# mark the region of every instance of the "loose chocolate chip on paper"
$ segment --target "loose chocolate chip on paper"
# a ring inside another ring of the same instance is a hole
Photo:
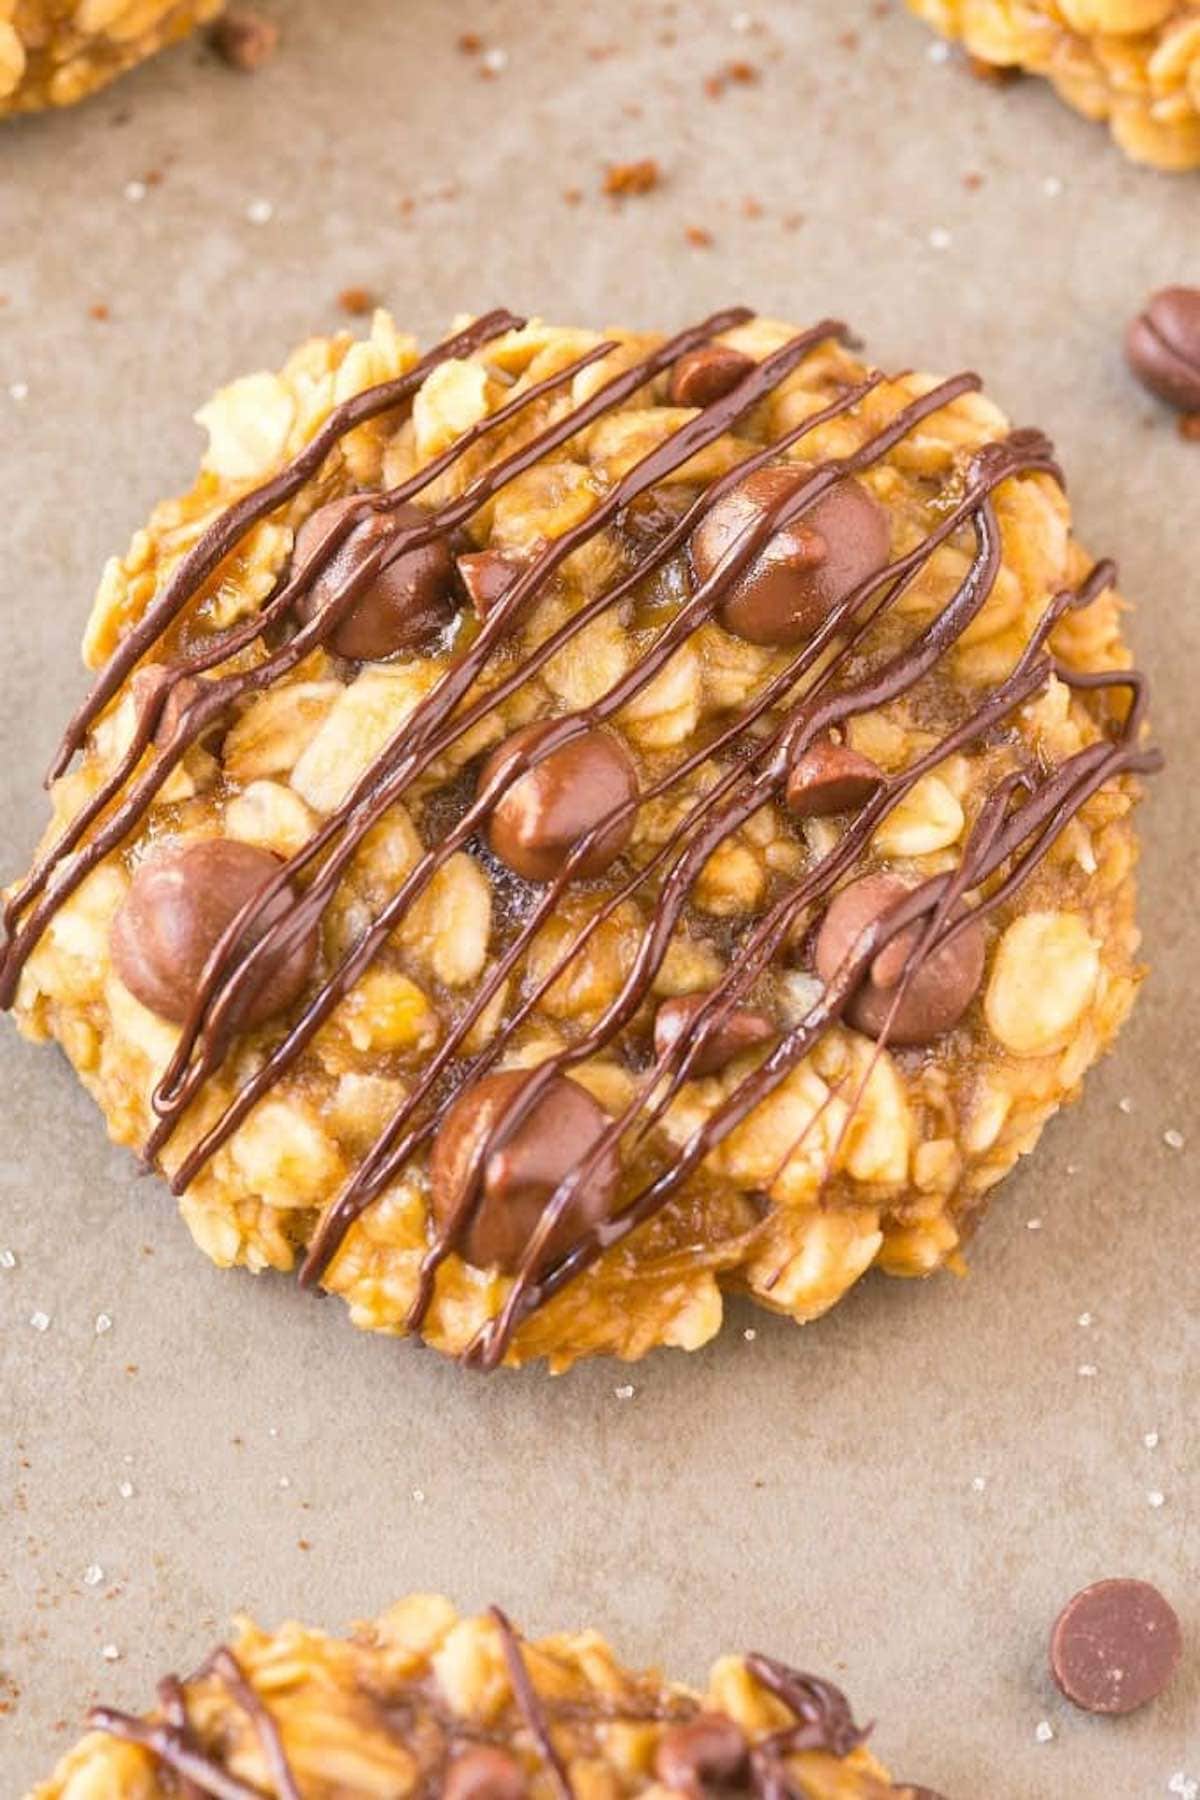
[[[1133,372],[1150,391],[1185,413],[1200,411],[1200,288],[1177,286],[1157,291],[1130,326],[1126,338],[1126,354]]]
[[[1182,1644],[1179,1619],[1163,1595],[1149,1583],[1127,1577],[1099,1581],[1073,1596],[1057,1618],[1049,1641],[1052,1676],[1065,1696],[1084,1711],[1102,1714],[1128,1714],[1160,1695],[1168,1685],[1180,1660]]]

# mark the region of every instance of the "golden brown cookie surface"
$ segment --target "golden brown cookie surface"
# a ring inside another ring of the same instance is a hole
[[[1128,674],[1111,571],[1077,547],[1047,441],[1012,429],[971,377],[880,376],[851,354],[828,323],[806,332],[731,311],[667,340],[484,319],[424,358],[380,314],[368,341],[314,340],[280,373],[236,381],[202,411],[211,445],[193,494],[162,506],[101,583],[85,646],[101,682],[66,739],[54,786],[55,819],[31,878],[11,892],[3,994],[30,1035],[58,1037],[121,1141],[148,1148],[172,1180],[195,1238],[217,1262],[303,1270],[348,1300],[357,1325],[406,1332],[483,1364],[701,1344],[719,1328],[726,1285],[802,1320],[827,1309],[869,1267],[924,1274],[953,1258],[983,1199],[1112,1038],[1136,991],[1131,805],[1144,750],[1140,678]],[[736,354],[704,409],[671,404],[675,369],[714,339]]]
[[[910,8],[944,35],[962,41],[973,56],[995,70],[1025,70],[1048,78],[1069,104],[1092,119],[1107,121],[1118,144],[1132,160],[1178,172],[1200,167],[1200,7],[1192,0],[907,0]]]
[[[812,1800],[902,1800],[923,1790],[894,1785],[868,1749],[845,1696],[832,1684],[761,1655],[721,1657],[702,1695],[649,1672],[625,1670],[595,1631],[526,1641],[499,1610],[461,1619],[443,1598],[412,1595],[343,1640],[291,1623],[272,1635],[241,1619],[235,1637],[185,1682],[172,1677],[159,1684],[159,1709],[142,1719],[98,1707],[88,1720],[95,1728],[28,1800],[156,1800],[185,1793],[222,1800],[315,1800],[336,1794],[371,1800],[441,1795],[450,1800],[619,1800],[627,1796],[721,1792],[759,1796],[801,1791]]]
[[[0,0],[0,115],[78,102],[149,56],[217,16],[225,0]]]

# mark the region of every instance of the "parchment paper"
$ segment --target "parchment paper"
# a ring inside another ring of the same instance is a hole
[[[285,47],[257,78],[233,75],[196,42],[158,60],[84,108],[0,129],[0,484],[4,514],[0,741],[4,875],[19,871],[45,817],[38,777],[82,680],[76,645],[97,574],[158,497],[187,484],[201,443],[188,417],[220,381],[279,360],[304,334],[343,322],[335,296],[362,284],[430,340],[455,312],[503,303],[567,321],[677,326],[732,298],[801,322],[832,310],[853,321],[885,366],[979,367],[1015,421],[1046,426],[1061,447],[1085,541],[1119,556],[1172,765],[1145,807],[1144,924],[1152,976],[1118,1051],[998,1198],[962,1281],[868,1281],[832,1317],[803,1331],[735,1305],[723,1338],[702,1354],[481,1381],[414,1349],[354,1334],[339,1304],[302,1297],[287,1279],[218,1273],[194,1250],[165,1190],[113,1149],[62,1059],[0,1028],[2,1245],[5,1449],[0,1792],[16,1795],[71,1741],[89,1699],[144,1705],[160,1671],[194,1664],[235,1606],[337,1626],[415,1588],[445,1589],[467,1608],[498,1599],[532,1631],[596,1624],[628,1655],[697,1678],[719,1649],[760,1647],[842,1679],[891,1767],[959,1799],[1163,1795],[1177,1771],[1200,1778],[1197,1373],[1194,865],[1199,454],[1123,372],[1118,335],[1147,288],[1200,277],[1200,179],[1138,172],[1035,81],[997,92],[929,55],[930,38],[898,5],[755,0],[749,32],[729,5],[572,4],[570,0],[273,0]],[[1125,1723],[1076,1715],[1049,1685],[1043,1645],[1057,1607],[1084,1582],[1118,1572],[1157,1580],[1182,1612],[1188,1659],[1170,1694]],[[599,194],[605,162],[658,158],[662,187],[616,208]],[[702,83],[732,58],[762,71],[709,100]],[[508,57],[494,74],[455,46],[466,30]]]

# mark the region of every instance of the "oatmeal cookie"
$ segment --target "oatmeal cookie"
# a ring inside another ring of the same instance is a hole
[[[96,1707],[87,1722],[94,1728],[28,1800],[147,1800],[185,1794],[224,1800],[311,1800],[336,1794],[378,1800],[437,1794],[457,1800],[620,1800],[623,1795],[698,1795],[711,1789],[765,1799],[790,1793],[814,1800],[937,1800],[928,1789],[891,1784],[837,1687],[760,1654],[720,1658],[702,1695],[647,1671],[626,1671],[595,1631],[524,1641],[498,1608],[476,1618],[459,1618],[444,1598],[413,1595],[343,1640],[292,1623],[269,1635],[242,1618],[232,1644],[218,1649],[187,1682],[171,1677],[160,1683],[158,1710],[144,1718]]]
[[[1200,5],[1194,0],[907,0],[910,8],[945,36],[963,41],[972,55],[998,69],[1023,69],[1048,78],[1069,105],[1092,119],[1107,121],[1115,139],[1131,160],[1176,172],[1200,167]]]
[[[199,413],[210,443],[192,492],[162,505],[103,575],[84,643],[98,681],[70,724],[50,777],[54,816],[31,873],[8,893],[0,998],[31,1038],[56,1038],[103,1109],[111,1133],[167,1176],[197,1243],[219,1264],[289,1270],[344,1297],[357,1326],[423,1339],[478,1366],[701,1345],[718,1331],[726,1287],[801,1321],[827,1310],[872,1266],[916,1277],[955,1260],[984,1200],[1116,1034],[1139,983],[1133,883],[1136,777],[1158,765],[1145,740],[1143,678],[1128,667],[1113,569],[1076,544],[1051,446],[1039,432],[1013,429],[971,376],[885,375],[863,364],[832,320],[802,331],[732,308],[668,339],[482,316],[424,355],[380,313],[366,341],[315,339],[273,373],[238,379]]]
[[[220,12],[225,0],[0,0],[0,115],[78,102],[168,44],[174,43]]]

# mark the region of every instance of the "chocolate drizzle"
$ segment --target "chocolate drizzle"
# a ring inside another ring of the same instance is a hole
[[[827,854],[748,929],[724,978],[704,999],[692,1031],[662,1048],[625,1109],[550,1199],[500,1309],[465,1353],[476,1367],[495,1367],[528,1315],[663,1207],[704,1160],[837,1021],[872,959],[900,932],[916,927],[895,1004],[924,962],[1014,893],[1093,791],[1119,775],[1153,771],[1162,759],[1143,743],[1145,683],[1136,671],[1075,675],[1045,647],[1060,617],[1093,601],[1115,578],[1111,563],[1098,563],[1078,589],[1054,595],[1013,672],[910,767],[881,779]],[[657,881],[652,915],[622,988],[592,1028],[537,1067],[476,1156],[461,1203],[429,1243],[407,1328],[419,1331],[433,1298],[438,1267],[467,1237],[480,1199],[483,1157],[507,1142],[553,1079],[611,1044],[644,1004],[703,865],[761,807],[782,794],[795,759],[853,719],[910,693],[933,672],[987,603],[1002,563],[993,493],[1006,479],[1039,471],[1061,481],[1049,443],[1036,431],[1016,431],[974,453],[938,522],[921,542],[851,591],[754,699],[667,774],[583,835],[444,1037],[348,1183],[325,1210],[300,1272],[306,1286],[323,1278],[353,1224],[431,1140],[448,1095],[485,1073],[579,948],[632,896]],[[840,326],[825,320],[742,372],[729,390],[685,421],[611,486],[586,518],[515,568],[478,630],[334,812],[229,925],[208,959],[174,1054],[152,1099],[158,1119],[144,1153],[160,1166],[182,1116],[230,1051],[244,999],[269,958],[285,958],[319,923],[366,834],[433,763],[585,629],[675,558],[707,511],[751,471],[769,465],[820,425],[851,413],[883,377],[872,374],[713,483],[667,528],[638,545],[632,566],[476,699],[469,691],[529,605],[568,557],[734,425]],[[668,341],[479,473],[460,495],[378,541],[315,617],[249,666],[232,661],[296,609],[356,522],[372,511],[397,513],[470,448],[608,353],[607,343],[505,403],[404,484],[347,509],[302,565],[286,572],[255,619],[162,669],[146,686],[132,742],[118,767],[8,900],[0,1004],[11,1004],[23,965],[58,907],[138,825],[189,747],[227,718],[234,703],[271,685],[329,638],[370,582],[393,560],[458,530],[507,483],[750,313],[731,308]],[[975,820],[957,870],[923,883],[863,933],[819,999],[663,1168],[547,1269],[543,1248],[583,1182],[606,1155],[641,1142],[692,1072],[704,1037],[731,1016],[817,904],[827,900],[887,813],[948,754],[983,742],[1051,678],[1106,697],[1110,734],[1049,771],[1031,765],[1000,783]],[[181,1193],[306,1048],[452,854],[473,840],[510,784],[577,735],[615,718],[719,606],[769,540],[847,478],[866,471],[927,418],[980,383],[967,373],[940,384],[899,411],[855,452],[812,467],[794,490],[744,529],[628,673],[591,706],[559,718],[488,781],[418,860],[371,924],[318,986],[216,1120],[170,1169],[172,1191]],[[294,498],[347,430],[410,399],[429,371],[448,357],[468,355],[520,321],[496,312],[436,348],[405,377],[346,402],[299,457],[209,528],[111,659],[69,726],[51,775],[65,771],[101,712],[255,522]],[[630,868],[546,975],[525,991],[485,1050],[465,1056],[467,1035],[524,957],[598,837],[724,751],[730,753],[718,777],[642,867]],[[900,651],[870,659],[870,630],[917,578],[939,546],[965,527],[976,539],[969,568],[949,602]],[[246,930],[300,876],[294,899],[260,934]],[[764,736],[753,728],[775,707],[785,710]]]
[[[189,1717],[187,1686],[173,1675],[159,1682],[160,1719],[148,1720],[100,1705],[88,1712],[88,1727],[142,1748],[177,1777],[181,1800],[303,1800],[298,1778],[284,1749],[278,1726],[230,1648],[221,1645],[189,1679],[196,1683],[214,1676],[251,1723],[272,1785],[267,1792],[230,1774],[220,1751],[203,1749]],[[753,1744],[747,1766],[748,1790],[760,1800],[787,1800],[798,1791],[787,1769],[787,1757],[812,1750],[845,1759],[866,1740],[870,1730],[856,1726],[846,1697],[832,1684],[756,1652],[744,1658],[747,1673],[794,1715],[794,1722]],[[551,1711],[539,1696],[526,1663],[522,1637],[500,1608],[493,1605],[486,1615],[497,1631],[515,1705],[560,1800],[575,1800],[569,1772],[551,1737]],[[613,1711],[599,1695],[593,1707],[572,1700],[553,1705],[553,1717],[567,1727],[596,1722],[665,1723],[698,1716],[695,1702],[670,1700]],[[477,1742],[473,1726],[449,1712],[424,1678],[386,1702],[391,1713],[405,1718],[409,1733],[417,1727],[408,1705],[429,1711],[444,1739],[443,1772],[456,1745]]]

